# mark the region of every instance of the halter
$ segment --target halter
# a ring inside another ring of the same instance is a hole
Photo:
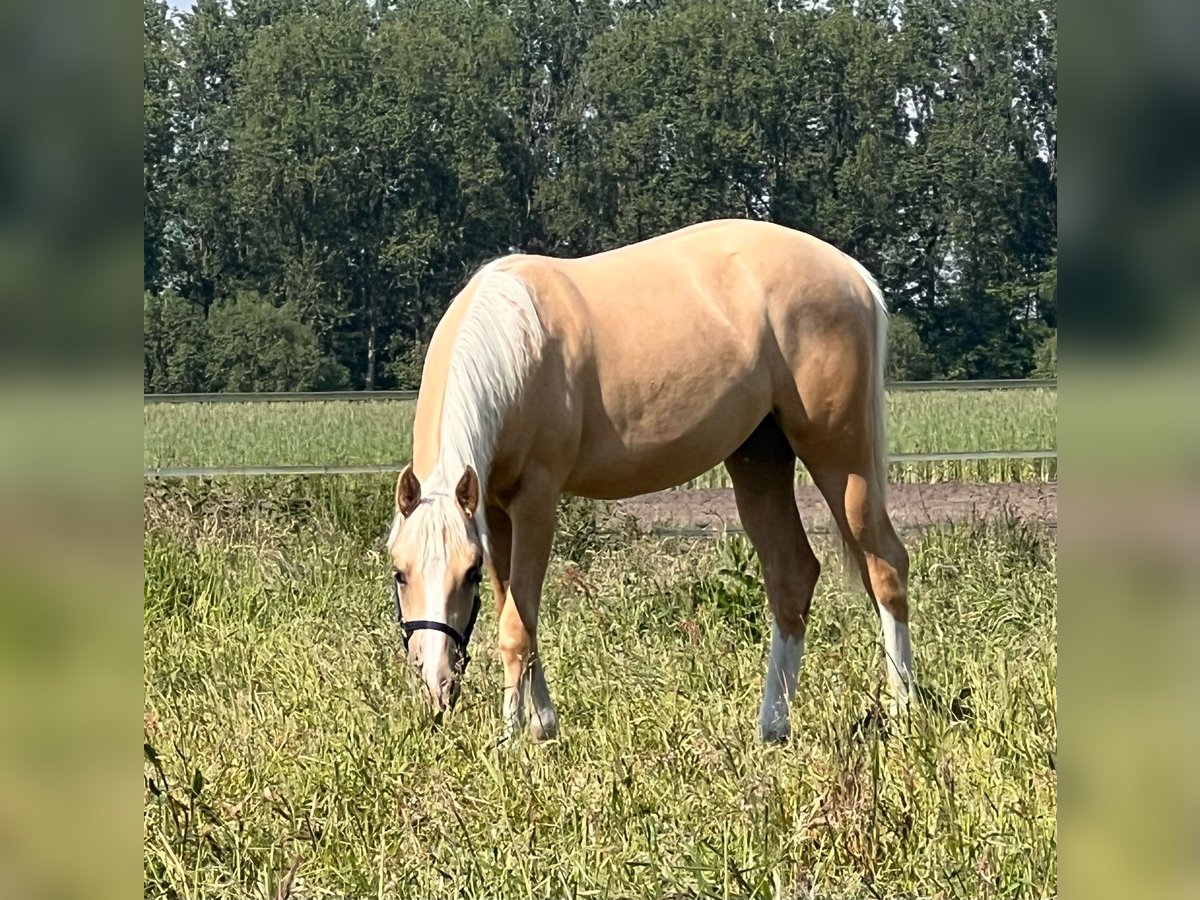
[[[471,658],[468,651],[468,645],[482,603],[477,585],[473,595],[472,607],[465,631],[461,634],[447,623],[431,620],[404,621],[396,579],[392,577],[391,588],[395,607],[396,619],[402,630],[402,642],[407,655],[411,636],[418,630],[431,630],[445,634],[456,642],[459,653],[459,674],[464,672]],[[434,491],[422,497],[416,505],[424,505],[449,494],[439,491]]]
[[[397,621],[401,628],[403,645],[407,655],[411,636],[418,630],[431,630],[445,634],[456,642],[459,653],[459,663],[458,667],[460,674],[464,672],[471,658],[468,651],[468,645],[481,605],[480,595],[477,589],[473,595],[472,607],[465,631],[461,634],[447,623],[431,620],[419,620],[407,621],[403,618],[398,587],[394,575],[391,580],[391,585]]]

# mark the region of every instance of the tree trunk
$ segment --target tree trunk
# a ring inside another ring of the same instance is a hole
[[[367,341],[367,363],[365,379],[365,390],[374,390],[376,379],[377,343],[378,329],[374,314],[370,314],[369,319]]]

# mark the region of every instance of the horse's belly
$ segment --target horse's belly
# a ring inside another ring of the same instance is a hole
[[[649,404],[641,414],[633,417],[604,418],[603,424],[594,422],[585,428],[576,463],[566,486],[567,492],[599,499],[616,499],[667,489],[684,483],[703,474],[721,463],[741,445],[769,412],[769,402],[739,392],[689,411],[672,404]]]

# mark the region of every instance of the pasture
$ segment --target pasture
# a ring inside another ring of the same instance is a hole
[[[887,728],[860,727],[883,687],[877,624],[860,586],[847,587],[832,547],[815,540],[823,561],[790,745],[771,749],[755,741],[767,619],[756,563],[743,540],[661,541],[608,521],[590,503],[565,502],[544,604],[541,648],[564,728],[556,743],[498,745],[501,679],[490,598],[486,597],[462,700],[440,729],[433,729],[400,654],[380,539],[391,508],[391,476],[149,483],[144,490],[145,895],[183,898],[454,897],[1046,897],[1056,893],[1056,549],[1048,531],[983,523],[908,535],[918,680],[933,698]],[[146,463],[405,459],[406,409],[396,404],[347,404],[336,409],[252,407],[147,408]],[[1053,397],[994,395],[986,408],[964,395],[894,396],[891,429],[898,446],[1053,446]]]
[[[144,406],[144,463],[145,467],[313,464],[401,464],[409,460],[413,403],[400,401],[229,404],[160,404]],[[998,391],[893,392],[888,395],[888,433],[890,450],[895,453],[1056,449],[1057,393],[1051,389]],[[988,482],[1056,480],[1058,464],[1052,460],[993,460],[892,464],[891,479],[918,483],[962,480]],[[689,484],[698,487],[729,487],[728,477],[720,467]]]

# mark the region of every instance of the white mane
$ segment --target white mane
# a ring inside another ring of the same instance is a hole
[[[444,494],[451,497],[467,465],[474,467],[480,481],[480,500],[483,504],[492,459],[501,427],[538,357],[545,336],[527,285],[516,276],[498,268],[502,260],[485,266],[462,320],[452,348],[440,419],[439,452],[435,468],[422,487],[422,495]],[[475,518],[486,551],[490,553],[486,529],[486,516],[481,511]],[[399,520],[397,516],[388,539],[389,546],[397,535]]]

